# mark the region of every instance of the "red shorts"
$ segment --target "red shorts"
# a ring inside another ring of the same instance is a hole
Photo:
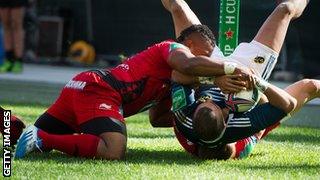
[[[124,119],[121,111],[121,103],[122,99],[118,92],[116,91],[96,74],[93,72],[83,72],[74,77],[71,81],[68,82],[62,90],[60,95],[56,101],[47,111],[49,114],[62,121],[71,127],[78,132],[79,130],[79,126],[84,123],[95,118],[103,117],[107,117],[115,119],[124,122]]]
[[[197,153],[198,149],[198,145],[193,143],[184,137],[182,133],[181,134],[177,128],[176,127],[174,123],[173,128],[174,126],[174,132],[179,142],[185,150],[186,151],[192,155],[197,156],[198,156]]]

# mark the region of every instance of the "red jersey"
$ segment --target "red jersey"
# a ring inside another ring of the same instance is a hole
[[[167,62],[170,51],[179,48],[185,48],[184,46],[173,41],[167,40],[154,45],[139,53],[127,59],[126,61],[114,68],[107,70],[113,77],[108,79],[108,83],[119,92],[122,98],[122,105],[124,117],[130,116],[142,111],[146,110],[170,95],[170,82],[172,69]]]
[[[53,105],[46,111],[51,115],[69,125],[78,132],[80,125],[95,118],[106,117],[112,118],[124,122],[124,118],[135,114],[142,111],[146,110],[161,101],[170,97],[170,82],[172,69],[167,62],[170,52],[179,48],[187,48],[180,44],[172,41],[164,41],[154,45],[128,59],[123,63],[114,68],[108,69],[87,71],[76,75],[63,89],[59,97]]]

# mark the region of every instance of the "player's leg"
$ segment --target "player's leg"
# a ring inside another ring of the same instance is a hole
[[[39,118],[35,124],[37,126],[29,126],[26,130],[20,137],[15,155],[16,158],[23,158],[26,154],[35,150],[46,151],[53,149],[60,151],[72,156],[80,157],[93,158],[93,157],[112,160],[113,159],[120,159],[124,156],[126,147],[126,127],[122,122],[108,117],[101,117],[92,119],[80,125],[78,133],[82,134],[72,134],[76,132],[69,126],[62,121],[47,113],[45,113]]]
[[[15,56],[14,59],[14,63],[11,71],[15,73],[21,73],[23,69],[22,60],[23,53],[24,49],[24,33],[23,24],[25,9],[24,7],[16,7],[11,10],[12,22],[13,41],[14,43],[14,52]]]
[[[290,114],[292,115],[301,109],[302,106],[309,101],[313,99],[318,98],[320,97],[320,82],[319,80],[309,79],[305,79],[300,81],[299,81],[287,87],[285,90],[287,92],[295,98],[296,98],[297,102],[297,105],[295,109]],[[280,124],[280,122],[278,122],[272,125],[267,128],[266,128],[261,138],[263,138],[270,133],[273,129],[277,128]]]
[[[183,0],[161,0],[164,6],[171,14],[173,21],[175,29],[175,33],[176,37],[179,37],[182,31],[192,25],[201,24],[200,20],[198,18],[195,14],[190,8],[188,4]]]
[[[269,17],[267,19],[262,26],[255,37],[254,40],[270,48],[276,52],[279,53],[283,44],[287,31],[289,24],[292,19],[297,18],[301,15],[306,6],[308,2],[308,0],[286,0],[279,4]]]
[[[320,98],[320,80],[310,79],[304,79],[302,80],[297,82],[285,88],[286,93],[287,92],[297,100],[297,105],[295,109],[290,113],[292,115],[301,109],[303,105],[311,100],[316,98]]]
[[[116,159],[120,159],[124,157],[126,146],[126,128],[124,124],[119,121],[106,117],[101,117],[99,118],[95,118],[88,121],[80,126],[80,130],[81,134],[67,134],[63,135],[51,134],[39,129],[37,133],[38,137],[41,141],[40,148],[49,149],[55,149],[75,157],[98,158],[112,160]]]
[[[3,29],[3,40],[5,52],[5,58],[6,58],[3,64],[3,65],[0,66],[0,73],[6,72],[11,70],[12,66],[12,62],[14,58],[13,45],[12,30],[11,25],[10,8],[0,8],[0,13],[1,21]]]

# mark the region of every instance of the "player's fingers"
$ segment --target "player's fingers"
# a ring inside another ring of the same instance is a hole
[[[231,75],[224,75],[227,77],[231,79],[237,79],[242,78],[242,74],[233,74]]]
[[[246,87],[246,82],[244,81],[233,79],[229,81],[231,83],[235,85],[240,86],[244,88]]]
[[[230,86],[234,88],[236,88],[240,90],[246,90],[246,83],[247,82],[238,80],[230,79],[227,81],[228,86]]]
[[[238,92],[245,89],[245,87],[241,86],[235,85],[229,82],[225,83],[227,84],[227,88],[225,88],[226,90],[234,92]]]
[[[254,76],[250,76],[249,83],[249,90],[253,89],[254,87],[255,81],[253,77]]]

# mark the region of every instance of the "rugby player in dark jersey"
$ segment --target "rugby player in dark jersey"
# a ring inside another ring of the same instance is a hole
[[[253,146],[259,138],[266,135],[269,131],[259,136],[254,135],[264,129],[278,124],[282,120],[292,116],[295,113],[300,110],[303,105],[312,99],[320,97],[320,80],[304,79],[291,85],[284,90],[282,90],[268,83],[264,82],[262,87],[259,83],[256,83],[257,88],[263,91],[270,101],[259,105],[249,111],[244,113],[239,113],[231,112],[227,106],[224,94],[216,87],[212,85],[202,85],[195,90],[189,86],[183,86],[175,83],[172,88],[173,107],[176,117],[174,128],[177,137],[180,143],[189,153],[202,158],[217,159],[240,158],[249,154],[252,149],[244,146]],[[240,147],[241,143],[246,145]],[[264,80],[258,79],[261,83]]]

